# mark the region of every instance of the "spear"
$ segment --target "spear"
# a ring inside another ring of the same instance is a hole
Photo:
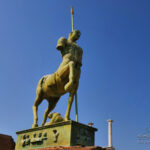
[[[71,15],[72,27],[72,32],[74,29],[74,13],[72,5],[71,8]]]
[[[78,122],[78,110],[77,97],[77,91],[75,94],[75,106],[76,118],[76,122]],[[71,8],[71,14],[72,28],[72,33],[74,30],[74,13],[72,5]]]

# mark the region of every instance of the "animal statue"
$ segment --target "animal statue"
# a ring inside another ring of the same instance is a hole
[[[49,125],[60,122],[64,121],[64,120],[60,113],[56,112],[54,113],[50,113],[48,114],[48,118],[51,119],[50,122],[49,122],[44,125]]]
[[[68,39],[67,39],[63,37],[60,38],[57,43],[56,49],[60,51],[61,53],[62,58],[62,62],[56,72],[52,74],[43,76],[40,80],[37,86],[36,94],[36,98],[33,107],[33,123],[32,128],[37,127],[38,127],[38,114],[37,116],[38,107],[45,98],[48,102],[48,107],[45,112],[44,115],[43,121],[41,126],[44,126],[46,122],[48,114],[54,109],[60,97],[66,93],[70,93],[69,94],[68,104],[64,119],[65,121],[70,120],[70,113],[73,100],[74,96],[76,93],[78,88],[80,75],[81,73],[82,59],[83,49],[78,46],[76,42],[79,38],[81,34],[79,30],[74,30],[69,34]]]

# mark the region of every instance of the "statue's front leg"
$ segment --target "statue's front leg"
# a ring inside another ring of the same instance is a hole
[[[64,120],[66,120],[64,121],[70,120],[70,115],[71,107],[73,102],[74,94],[72,93],[70,93],[68,101],[67,111],[66,112]]]
[[[42,98],[38,96],[37,96],[34,103],[33,108],[33,123],[32,128],[38,127],[38,114],[37,116],[38,107],[42,101]]]

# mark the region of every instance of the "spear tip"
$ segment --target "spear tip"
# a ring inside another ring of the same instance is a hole
[[[75,14],[74,13],[72,5],[71,8],[71,15]]]

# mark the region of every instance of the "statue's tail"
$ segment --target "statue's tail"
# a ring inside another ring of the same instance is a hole
[[[45,78],[45,76],[41,78],[43,79],[40,80],[40,86],[42,89],[42,86],[44,82]]]

